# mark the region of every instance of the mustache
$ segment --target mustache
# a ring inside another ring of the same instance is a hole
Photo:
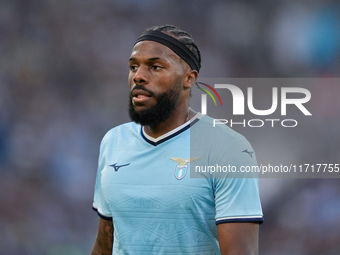
[[[136,84],[130,92],[130,97],[132,97],[132,92],[135,90],[143,90],[149,93],[150,95],[155,96],[155,93],[152,91],[148,89],[143,85],[141,85],[137,84],[137,86]]]

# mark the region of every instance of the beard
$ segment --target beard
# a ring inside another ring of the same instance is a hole
[[[173,87],[162,93],[157,96],[156,99],[157,100],[156,104],[147,109],[142,110],[138,113],[134,108],[131,95],[130,94],[129,101],[129,115],[131,120],[143,126],[156,126],[160,124],[166,120],[171,116],[175,109],[178,104],[180,95],[180,83],[173,85]],[[154,95],[155,94],[147,89],[142,85],[136,85],[134,89],[142,89]]]

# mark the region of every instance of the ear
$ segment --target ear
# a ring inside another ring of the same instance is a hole
[[[188,70],[186,74],[184,86],[184,89],[189,89],[194,86],[194,85],[196,82],[198,76],[198,72],[195,70]]]

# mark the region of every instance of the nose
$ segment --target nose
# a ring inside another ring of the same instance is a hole
[[[148,81],[147,74],[147,68],[142,66],[139,66],[137,70],[134,74],[133,79],[134,82],[138,84],[145,83],[149,82]]]

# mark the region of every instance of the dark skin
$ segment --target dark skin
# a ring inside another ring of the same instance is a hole
[[[259,228],[259,224],[255,223],[221,223],[217,227],[220,249],[222,255],[257,255],[258,253]]]
[[[155,93],[156,96],[150,96],[144,101],[137,101],[133,98],[133,103],[134,107],[137,112],[146,108],[148,108],[156,103],[157,95],[173,87],[175,84],[180,87],[180,95],[177,106],[169,119],[162,123],[156,126],[145,126],[144,129],[146,133],[152,137],[156,138],[170,131],[186,122],[189,106],[189,95],[191,86],[193,86],[197,78],[197,72],[190,69],[187,63],[180,58],[180,57],[167,47],[156,42],[150,41],[144,41],[137,43],[133,49],[129,62],[130,70],[128,79],[131,92],[136,84],[143,85],[148,89]]]
[[[158,94],[162,93],[174,86],[180,86],[180,95],[175,109],[172,115],[164,122],[156,126],[145,126],[144,129],[146,133],[152,137],[156,138],[178,127],[186,122],[189,114],[189,118],[194,116],[195,112],[189,109],[189,99],[190,89],[195,83],[198,75],[197,71],[191,70],[187,63],[180,58],[177,54],[164,45],[151,41],[141,41],[134,46],[129,62],[130,69],[128,81],[131,92],[136,84],[143,85],[149,90],[153,92],[155,96],[150,96],[148,93],[135,91],[133,101],[134,109],[138,111],[148,108],[156,103]],[[258,255],[259,225],[254,223],[221,223],[217,227],[220,249],[222,255]],[[99,224],[98,233],[91,255],[101,255],[112,254],[113,235],[113,222],[101,218]]]
[[[92,249],[91,255],[112,255],[113,237],[113,222],[110,220],[106,220],[102,218],[100,218],[98,230],[96,239],[94,245]]]

